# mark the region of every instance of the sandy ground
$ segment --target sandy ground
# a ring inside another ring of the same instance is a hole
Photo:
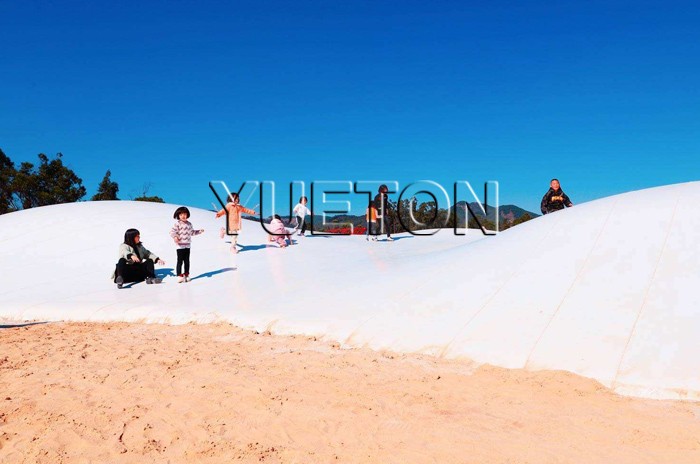
[[[336,345],[303,337],[281,337],[244,331],[228,325],[50,324],[0,329],[0,461],[4,463],[146,463],[151,462],[192,463],[252,462],[283,463],[370,462],[383,463],[700,463],[700,403],[650,401],[617,396],[594,381],[563,372],[524,372],[420,356],[339,349]]]

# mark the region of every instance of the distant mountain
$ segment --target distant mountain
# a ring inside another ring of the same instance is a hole
[[[526,210],[515,205],[500,205],[498,209],[499,213],[500,222],[510,223],[516,220],[527,214],[532,218],[538,217],[540,215]],[[486,205],[486,215],[482,212],[481,208],[477,202],[473,202],[469,204],[471,212],[480,219],[485,218],[491,222],[495,222],[496,208]],[[454,208],[457,214],[457,218],[461,221],[464,219],[465,211],[467,211],[465,207],[467,203],[463,201],[457,203]]]
[[[325,227],[323,224],[323,216],[314,214],[313,219],[314,229],[319,230],[324,228],[332,227],[332,224],[344,224],[351,223],[355,226],[365,226],[366,222],[365,215],[353,215],[341,214],[327,218]],[[540,215],[521,208],[516,205],[501,205],[499,209],[500,224],[502,228],[528,214],[532,219]],[[494,223],[496,211],[496,208],[487,205],[485,216],[478,203],[472,201],[469,205],[473,213],[480,221],[485,218],[489,222]],[[456,212],[459,223],[463,223],[464,219],[466,202],[458,202],[452,209]],[[283,215],[283,221],[288,225],[288,217]],[[272,219],[270,216],[263,221],[268,222]]]

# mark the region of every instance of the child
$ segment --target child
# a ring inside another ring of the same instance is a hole
[[[543,215],[564,209],[566,207],[572,207],[573,205],[568,196],[561,189],[559,180],[555,178],[550,181],[550,188],[544,196],[541,202],[541,211]]]
[[[306,224],[305,219],[307,215],[311,216],[311,212],[306,206],[308,201],[306,196],[301,196],[298,204],[294,207],[293,212],[295,216],[297,225],[296,224],[295,230],[301,229],[298,233],[299,236],[304,236],[306,229]]]
[[[238,193],[231,193],[229,196],[229,202],[226,204],[225,208],[216,213],[216,217],[218,218],[228,213],[228,232],[232,234],[231,247],[231,251],[234,253],[238,253],[237,244],[238,233],[241,228],[241,217],[242,213],[253,215],[258,214],[253,210],[246,208],[239,204],[240,199]],[[225,231],[222,227],[221,234],[222,239]]]
[[[177,261],[176,270],[178,277],[178,283],[189,282],[190,254],[191,239],[193,235],[198,235],[204,232],[204,229],[194,230],[192,224],[188,221],[190,214],[189,209],[183,206],[176,209],[173,217],[178,220],[170,231],[170,235],[178,247],[177,252]],[[181,271],[184,262],[184,275]]]
[[[377,211],[377,218],[380,219],[380,229],[377,234],[378,235],[385,232],[387,236],[387,241],[395,241],[391,236],[391,231],[393,227],[393,223],[390,210],[391,206],[388,200],[388,188],[386,185],[382,184],[379,188],[374,200],[374,205]]]
[[[376,230],[377,232],[377,210],[374,206],[373,202],[370,201],[366,211],[367,232],[366,241],[377,241]]]
[[[291,236],[288,232],[281,219],[279,215],[275,214],[270,224],[269,229],[270,233],[269,237],[269,241],[275,242],[282,248],[287,246],[286,240],[289,240],[291,246],[292,242],[293,244]]]

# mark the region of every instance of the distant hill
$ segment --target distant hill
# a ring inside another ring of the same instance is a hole
[[[521,218],[526,214],[533,218],[540,216],[540,215],[526,210],[515,205],[502,205],[498,207],[499,213],[500,223],[511,223]],[[492,223],[495,222],[496,208],[486,205],[486,215],[484,215],[478,203],[476,201],[468,204],[472,213],[480,219],[485,218]],[[457,214],[457,218],[461,221],[463,221],[466,210],[466,202],[462,201],[457,203],[454,208]]]
[[[528,219],[526,215],[531,219],[540,216],[538,214],[528,211],[515,205],[503,205],[499,207],[499,224],[502,231],[511,225],[515,225]],[[341,214],[329,217],[325,226],[321,215],[315,215],[313,218],[314,230],[321,230],[334,227],[331,224],[344,224],[351,223],[355,226],[365,226],[365,215],[353,215]],[[473,214],[485,225],[483,219],[492,224],[495,222],[496,208],[489,206],[486,207],[486,214],[484,215],[478,203],[474,202],[468,204]],[[453,208],[460,224],[464,222],[465,213],[469,214],[465,207],[467,202],[458,202]],[[470,214],[471,223],[470,227],[476,227]],[[283,219],[286,225],[288,217],[283,216]],[[264,220],[268,223],[271,218],[269,217]]]

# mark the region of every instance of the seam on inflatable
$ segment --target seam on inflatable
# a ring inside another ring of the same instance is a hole
[[[593,252],[597,247],[605,229],[606,229],[609,221],[618,203],[617,199],[610,209],[603,225],[599,231],[593,244],[589,250],[583,263],[572,282],[543,329],[529,352],[525,362],[523,368],[527,369],[533,354],[544,335],[559,312],[564,303],[567,299],[571,291],[575,286],[583,272],[586,268]]]
[[[660,252],[654,267],[654,271],[645,291],[641,306],[636,317],[620,358],[613,380],[611,384],[611,388],[614,389],[618,379],[621,368],[637,326],[647,302],[650,291],[656,278],[658,268],[665,253],[667,246],[668,240],[673,230],[673,225],[681,196],[680,193],[677,198],[671,218],[669,222],[665,238]]]
[[[559,216],[547,233],[543,237],[536,247],[533,248],[533,252],[528,259],[521,261],[521,263],[487,299],[485,303],[471,316],[457,332],[455,336],[447,342],[437,357],[443,358],[453,343],[466,329],[490,304],[493,300],[512,279],[516,275],[520,272],[527,262],[531,260],[533,256],[543,243],[546,243],[549,237],[556,228],[559,222],[561,222],[561,216]]]

